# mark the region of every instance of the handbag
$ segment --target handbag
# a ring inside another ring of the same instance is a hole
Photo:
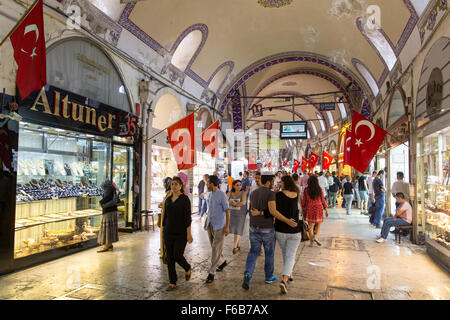
[[[309,226],[308,222],[304,221],[305,220],[300,220],[299,223],[300,228],[301,232],[301,242],[304,242],[310,240],[309,237]]]
[[[114,193],[113,199],[103,204],[102,203],[102,207],[103,209],[112,207],[117,205],[120,201],[120,199],[117,193]]]

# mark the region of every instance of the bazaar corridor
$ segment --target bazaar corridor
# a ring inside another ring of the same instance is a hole
[[[184,271],[177,266],[179,281],[177,291],[167,292],[167,269],[158,257],[159,241],[159,231],[145,231],[123,236],[112,251],[99,255],[95,248],[81,252],[19,272],[0,277],[0,299],[80,299],[133,300],[137,299],[166,300],[248,300],[252,299],[271,300],[285,299],[308,300],[342,299],[346,300],[397,299],[405,300],[416,299],[450,299],[450,279],[447,273],[437,266],[426,253],[424,248],[412,244],[403,237],[401,245],[395,242],[393,233],[389,235],[387,243],[378,244],[374,240],[378,232],[368,222],[368,218],[354,209],[351,216],[347,216],[343,209],[330,209],[330,217],[324,221],[321,238],[322,246],[309,247],[307,242],[302,242],[298,250],[293,274],[294,282],[288,286],[288,295],[280,295],[278,283],[264,284],[264,256],[259,257],[250,289],[246,291],[241,288],[242,279],[248,248],[248,218],[240,253],[232,254],[232,235],[225,240],[224,254],[229,264],[222,272],[216,274],[216,279],[211,285],[204,282],[210,262],[210,246],[206,233],[201,227],[197,214],[193,215],[192,232],[195,241],[186,248],[186,258],[193,266],[192,277],[189,283],[184,281]],[[283,267],[280,249],[277,243],[275,254],[275,275],[279,276]],[[375,288],[379,279],[379,289]]]
[[[0,302],[11,300],[128,300],[126,304],[142,304],[150,314],[167,311],[166,319],[201,315],[189,310],[197,302],[199,310],[209,310],[207,304],[222,308],[244,299],[248,308],[276,300],[267,316],[282,320],[281,311],[299,307],[297,300],[450,300],[450,2],[446,0],[0,0]],[[373,310],[396,317],[382,307]],[[405,319],[404,307],[396,308]]]

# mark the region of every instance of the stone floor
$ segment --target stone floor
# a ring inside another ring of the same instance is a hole
[[[193,274],[190,282],[184,282],[184,271],[178,267],[179,277],[178,289],[173,292],[165,292],[168,282],[167,270],[158,257],[159,231],[141,232],[122,236],[112,252],[98,254],[94,248],[22,271],[0,277],[0,299],[141,299],[207,299],[227,300],[268,299],[272,300],[285,299],[352,299],[450,299],[450,276],[434,263],[426,253],[424,247],[413,245],[406,239],[399,245],[394,242],[394,236],[390,235],[387,243],[377,244],[374,240],[379,231],[370,226],[367,217],[359,214],[356,210],[348,217],[342,209],[330,209],[330,216],[323,224],[320,237],[323,247],[309,247],[307,243],[300,243],[293,274],[295,282],[288,287],[289,295],[280,295],[278,283],[264,284],[263,257],[258,259],[250,290],[246,291],[241,288],[243,273],[249,245],[247,232],[242,239],[241,252],[232,256],[233,239],[231,235],[226,238],[224,252],[225,256],[230,263],[222,273],[217,273],[215,281],[207,286],[204,282],[209,264],[210,247],[206,233],[198,222],[198,215],[194,215],[192,227],[194,242],[186,247],[186,258],[193,266]],[[277,245],[275,256],[275,274],[279,276],[282,269],[281,251]]]

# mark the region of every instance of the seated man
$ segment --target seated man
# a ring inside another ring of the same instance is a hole
[[[399,205],[394,216],[394,217],[385,218],[381,232],[376,242],[381,243],[385,242],[388,236],[391,227],[404,226],[410,226],[412,222],[412,208],[408,201],[406,201],[404,193],[400,192],[395,194],[396,201],[400,204]]]

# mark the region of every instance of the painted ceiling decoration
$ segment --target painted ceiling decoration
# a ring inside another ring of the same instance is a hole
[[[355,76],[350,73],[345,67],[339,66],[329,61],[324,57],[319,57],[311,53],[305,53],[301,52],[293,53],[280,54],[281,58],[277,55],[265,58],[255,63],[251,66],[247,68],[236,77],[234,83],[228,91],[228,96],[224,98],[223,102],[220,108],[221,113],[230,100],[229,95],[234,95],[240,86],[253,76],[267,68],[278,64],[291,62],[295,61],[306,62],[319,65],[324,66],[339,74],[349,81],[353,83],[354,89],[361,89],[361,86],[357,83],[361,81]],[[304,71],[312,76],[317,76],[322,77],[335,85],[340,90],[344,90],[344,87],[332,77],[312,71]],[[347,101],[351,101],[346,96]]]
[[[276,76],[273,78],[269,79],[258,88],[253,96],[258,96],[261,92],[263,90],[269,86],[269,85],[278,80],[293,75],[298,75],[303,74],[321,78],[326,80],[333,84],[337,89],[341,91],[345,91],[344,87],[338,82],[325,73],[323,72],[304,70],[292,70]],[[307,98],[309,97],[304,97],[307,101],[313,104],[320,113],[318,102],[314,103],[313,99]],[[342,95],[346,98],[350,105],[350,109],[352,109],[352,103],[347,94],[343,93]]]
[[[313,79],[319,77],[327,81],[338,90],[342,90],[345,99],[348,103],[346,113],[350,114],[349,109],[360,110],[365,116],[370,117],[372,106],[387,78],[401,71],[400,55],[415,28],[421,32],[416,41],[423,41],[434,26],[433,13],[441,14],[448,9],[447,0],[320,0],[256,0],[240,1],[198,0],[194,2],[181,0],[122,2],[118,0],[93,0],[93,4],[99,8],[120,26],[129,32],[159,55],[164,62],[161,72],[166,74],[169,78],[183,86],[187,77],[202,87],[200,91],[201,99],[208,102],[219,100],[218,108],[221,113],[229,105],[239,120],[247,115],[237,115],[237,103],[231,103],[231,97],[237,98],[237,94],[254,96],[265,90],[275,93],[274,88],[280,84],[274,76],[283,74],[288,75],[300,70]],[[171,59],[178,49],[194,31],[198,37],[193,55],[187,55],[182,64],[173,63]],[[378,6],[382,18],[374,30],[367,27],[373,19],[371,8]],[[295,92],[303,92],[301,84],[285,76],[286,89]],[[249,99],[240,99],[239,103],[245,111],[253,102]],[[327,127],[331,123],[329,115],[322,112],[321,116]],[[323,84],[315,92],[324,92],[328,85]],[[318,99],[311,99],[311,107],[317,107]],[[337,120],[338,108],[335,109],[333,121]]]
[[[262,6],[266,8],[278,8],[286,6],[292,3],[293,0],[258,0],[258,3]]]
[[[325,112],[319,110],[319,102],[316,102],[312,99],[306,96],[303,97],[299,99],[303,100],[305,103],[308,103],[315,108],[318,113],[323,117],[324,116]],[[300,92],[288,91],[279,91],[276,95],[281,97],[292,96],[303,96],[304,94]],[[338,119],[346,118],[340,113],[339,108],[336,107],[336,108],[335,112],[339,113],[339,117],[335,117]],[[325,127],[332,127],[334,124],[334,116],[332,122],[330,121],[324,123],[326,123]],[[262,104],[260,103],[266,99],[260,98],[253,103],[255,104]],[[288,111],[292,113],[292,108],[290,108],[286,107],[284,110]],[[287,105],[292,102],[291,101],[287,101],[283,103],[283,105]],[[250,114],[248,108],[246,116],[248,117]],[[276,107],[275,103],[272,107]]]

